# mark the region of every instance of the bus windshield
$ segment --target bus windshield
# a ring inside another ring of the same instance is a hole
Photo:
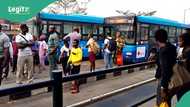
[[[135,42],[135,38],[132,25],[116,25],[118,26],[114,26],[116,27],[116,31],[118,31],[122,34],[120,35],[125,38],[126,45],[127,44],[134,44]]]

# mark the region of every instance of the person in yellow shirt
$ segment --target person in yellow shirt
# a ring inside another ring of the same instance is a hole
[[[82,60],[82,51],[80,47],[79,46],[79,40],[75,39],[73,42],[73,48],[71,50],[70,55],[68,60],[68,64],[72,66],[71,69],[71,75],[75,74],[79,74],[80,72],[80,67]],[[71,92],[74,93],[78,93],[79,91],[79,85],[77,80],[76,80],[72,82]]]

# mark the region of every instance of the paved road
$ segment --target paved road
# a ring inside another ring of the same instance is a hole
[[[156,82],[155,81],[135,88],[129,90],[121,93],[121,94],[116,95],[103,100],[87,106],[85,107],[130,107],[130,105],[136,103],[134,102],[142,100],[145,96],[150,96],[155,93],[156,86]],[[149,106],[152,107],[154,106]]]

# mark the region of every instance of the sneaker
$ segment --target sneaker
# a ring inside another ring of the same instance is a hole
[[[71,94],[75,94],[79,93],[79,90],[77,89],[73,90],[71,90]]]
[[[33,79],[31,79],[26,82],[28,83],[33,83]]]
[[[5,79],[6,78],[6,74],[4,72],[2,75],[2,79]]]
[[[17,86],[18,85],[24,84],[21,82],[16,82]]]

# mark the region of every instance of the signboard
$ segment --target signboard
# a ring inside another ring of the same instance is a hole
[[[20,28],[20,24],[11,24],[11,30],[16,30],[17,32]]]
[[[132,24],[133,22],[133,18],[122,16],[118,17],[120,16],[116,17],[109,17],[105,19],[106,24],[125,24],[123,23],[128,24]]]
[[[136,56],[136,58],[144,58],[146,54],[146,47],[144,46],[142,47],[137,47]]]

